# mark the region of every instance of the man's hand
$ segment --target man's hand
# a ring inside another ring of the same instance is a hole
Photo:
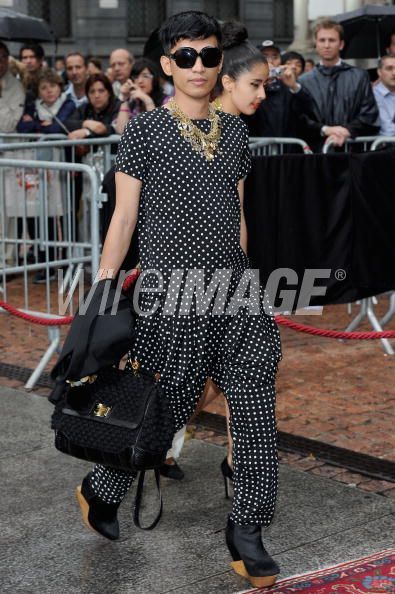
[[[41,124],[41,126],[50,126],[52,123],[53,122],[49,120],[45,120],[40,122]]]
[[[30,115],[27,114],[23,115],[22,120],[23,121],[29,122],[34,120],[33,119]]]
[[[351,135],[350,131],[346,128],[342,126],[324,126],[323,132],[327,138],[326,142],[332,142],[332,144],[339,147],[343,146],[345,142]]]
[[[289,66],[284,66],[280,68],[282,68],[281,79],[285,85],[289,88],[294,91],[298,91],[300,87],[297,82],[295,71]]]

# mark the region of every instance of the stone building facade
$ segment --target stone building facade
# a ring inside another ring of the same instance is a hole
[[[64,55],[73,50],[78,50],[85,54],[107,58],[112,49],[119,47],[127,47],[137,56],[142,54],[144,44],[150,33],[162,23],[166,17],[181,11],[190,9],[203,10],[222,20],[235,18],[245,23],[248,29],[251,41],[257,45],[266,39],[272,39],[283,49],[290,48],[304,52],[306,56],[314,57],[314,52],[311,34],[311,27],[316,18],[353,10],[365,4],[394,4],[395,0],[314,0],[0,0],[0,6],[6,6],[24,13],[43,18],[50,24],[58,40],[56,55]],[[54,46],[46,43],[45,48],[47,56],[54,56]],[[11,51],[17,52],[19,45],[10,44]]]
[[[160,25],[167,16],[185,10],[194,9],[203,10],[223,20],[234,18],[241,20],[248,28],[251,41],[256,44],[266,39],[274,39],[285,48],[293,40],[293,0],[61,0],[0,0],[0,6],[6,5],[18,11],[43,18],[50,24],[58,39],[57,55],[63,55],[72,50],[78,49],[84,53],[106,58],[115,47],[128,47],[136,56],[142,53],[145,41],[153,30]],[[47,55],[53,55],[54,49],[47,43],[45,47]]]
[[[293,14],[294,40],[290,48],[304,53],[308,52],[313,48],[313,43],[311,34],[312,24],[317,19],[323,16],[330,16],[355,10],[367,4],[386,5],[395,4],[395,0],[331,0],[331,3],[326,0],[293,0]]]

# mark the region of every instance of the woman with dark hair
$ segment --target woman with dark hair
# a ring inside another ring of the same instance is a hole
[[[115,133],[115,122],[117,118],[120,106],[120,101],[115,97],[111,83],[107,77],[102,73],[98,73],[90,76],[87,80],[85,88],[88,102],[75,109],[74,113],[66,122],[66,126],[70,132],[69,139],[82,139],[90,137],[95,137],[108,136]]]
[[[134,62],[131,74],[131,78],[126,81],[122,86],[120,90],[120,97],[122,104],[117,122],[116,130],[120,134],[122,134],[126,125],[129,120],[143,112],[152,110],[164,104],[168,101],[169,97],[163,93],[160,71],[154,62],[146,58],[140,58]]]
[[[266,97],[265,88],[269,75],[269,67],[265,56],[249,42],[247,30],[243,24],[235,21],[228,21],[221,26],[222,36],[223,61],[214,94],[216,98],[213,105],[217,110],[237,116],[254,114],[261,103]],[[221,469],[225,484],[225,496],[229,498],[229,487],[233,479],[233,465],[232,454],[233,442],[229,427],[229,411],[226,399],[225,404],[228,432],[228,448],[227,455],[221,465]],[[203,408],[223,392],[208,378],[199,408]]]
[[[219,110],[236,115],[253,115],[266,97],[264,85],[266,84],[269,74],[268,64],[264,55],[249,42],[247,29],[240,23],[231,21],[222,24],[222,34],[223,62],[216,89],[217,98],[214,104]]]
[[[115,133],[115,124],[118,114],[120,106],[120,101],[115,97],[110,80],[102,73],[97,73],[88,77],[85,87],[85,93],[88,99],[88,103],[85,103],[76,108],[70,119],[66,122],[69,132],[68,138],[72,140],[101,137],[105,137]],[[77,173],[75,179],[75,196],[74,223],[77,236],[79,225],[79,210],[83,187],[82,175]],[[88,154],[90,150],[89,144],[77,145],[74,158],[82,157]],[[116,153],[116,144],[111,144],[111,151]],[[94,146],[93,151],[97,150],[98,146]]]

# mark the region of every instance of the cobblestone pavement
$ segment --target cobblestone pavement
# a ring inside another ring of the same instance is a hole
[[[277,417],[279,430],[395,462],[395,438],[393,430],[395,423],[395,373],[395,356],[385,355],[379,340],[353,340],[343,341],[310,336],[282,327],[283,356],[278,375]],[[47,330],[43,327],[27,323],[3,313],[0,317],[0,361],[34,369],[47,344]],[[313,458],[281,453],[282,462],[293,464],[311,473],[324,475],[368,491],[375,491],[394,498],[395,484],[371,479],[323,463]],[[294,317],[298,322],[325,329],[344,330],[359,308],[355,303],[349,316],[346,305],[326,306],[321,315],[299,315]],[[23,292],[21,280],[17,279],[9,283],[8,302],[16,306],[23,306]],[[44,300],[44,287],[32,286],[31,291],[30,308],[40,310],[40,305]],[[207,407],[208,412],[224,414],[224,398],[218,398]],[[382,296],[376,308],[378,317],[384,314],[388,306],[388,297]],[[224,438],[213,433],[197,431],[197,436],[222,443]],[[17,380],[0,377],[0,384],[21,389],[24,385]],[[369,324],[363,323],[358,330],[370,330]],[[39,387],[35,390],[44,395],[48,392],[45,388]],[[395,330],[395,319],[385,328]],[[62,336],[68,330],[63,327]]]

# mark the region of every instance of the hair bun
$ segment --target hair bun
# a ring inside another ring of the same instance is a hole
[[[241,23],[234,21],[224,22],[221,29],[222,31],[222,46],[224,50],[232,48],[240,45],[245,42],[248,38],[248,32],[246,27]]]

